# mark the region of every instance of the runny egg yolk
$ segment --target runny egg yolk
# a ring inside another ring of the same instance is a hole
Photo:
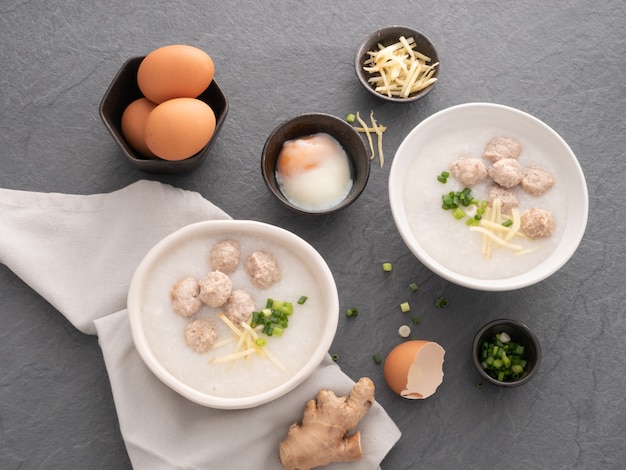
[[[348,194],[353,184],[351,176],[349,159],[341,144],[333,137],[325,133],[315,134],[285,142],[277,160],[277,169],[276,176],[281,190],[287,199],[295,205],[305,210],[318,211],[329,209],[341,202]]]

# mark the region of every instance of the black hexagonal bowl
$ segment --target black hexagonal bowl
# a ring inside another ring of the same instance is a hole
[[[124,63],[114,78],[103,97],[99,110],[100,116],[105,126],[127,159],[140,170],[151,173],[167,173],[171,174],[188,172],[197,169],[206,159],[224,123],[229,107],[227,98],[214,79],[208,87],[198,98],[210,106],[215,113],[216,125],[214,133],[207,145],[192,157],[178,161],[169,161],[161,159],[145,157],[134,150],[125,139],[121,130],[121,116],[126,107],[135,100],[143,97],[137,83],[137,71],[144,56],[130,58]]]
[[[426,88],[405,98],[395,97],[390,97],[384,94],[377,92],[374,88],[367,80],[371,77],[370,73],[364,70],[364,63],[369,58],[367,52],[377,50],[379,43],[386,47],[399,41],[401,35],[406,38],[413,37],[416,42],[415,49],[421,53],[431,58],[431,63],[435,63],[439,62],[439,57],[437,51],[432,43],[425,35],[414,29],[404,26],[395,25],[381,28],[366,37],[358,47],[355,59],[355,71],[358,79],[365,89],[375,96],[388,102],[401,103],[406,103],[413,102],[422,98],[432,91],[438,82],[432,84]],[[438,78],[440,71],[440,65],[438,65],[432,77]]]
[[[541,350],[539,342],[535,334],[523,323],[515,320],[505,319],[499,319],[490,322],[485,325],[478,331],[473,340],[471,352],[473,365],[481,377],[485,380],[500,387],[511,388],[520,386],[525,384],[535,376],[539,368],[541,360]],[[493,341],[494,336],[503,332],[508,333],[512,340],[524,347],[524,357],[527,362],[527,367],[523,374],[519,379],[512,381],[500,381],[490,376],[482,366],[482,346],[485,341]]]
[[[360,196],[368,181],[370,170],[370,157],[362,137],[349,123],[335,116],[323,113],[307,113],[283,122],[274,129],[267,139],[262,152],[261,164],[263,177],[266,185],[270,191],[283,205],[296,212],[309,215],[321,215],[334,213],[348,207]],[[298,206],[289,201],[282,192],[276,179],[276,166],[278,157],[284,142],[317,133],[327,133],[336,139],[343,147],[349,157],[353,185],[348,195],[338,204],[328,210],[318,211],[309,211]]]

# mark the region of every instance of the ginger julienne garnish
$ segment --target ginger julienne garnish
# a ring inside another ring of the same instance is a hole
[[[384,164],[384,154],[382,144],[383,133],[388,129],[385,126],[378,124],[373,115],[373,111],[371,111],[370,116],[371,126],[368,125],[360,116],[359,112],[356,113],[356,119],[359,123],[361,127],[353,127],[358,132],[365,133],[369,144],[371,154],[370,159],[374,159],[376,154],[373,143],[372,134],[376,134],[377,138],[377,148],[380,167],[382,168]],[[353,122],[353,119],[348,119],[348,122]],[[349,115],[350,117],[354,115]]]
[[[437,78],[433,76],[439,63],[431,63],[431,58],[415,50],[415,39],[402,36],[395,44],[385,47],[380,43],[377,50],[367,52],[369,56],[364,63],[363,69],[373,75],[367,81],[374,86],[376,92],[391,97],[408,98],[411,94],[419,92],[436,82]]]

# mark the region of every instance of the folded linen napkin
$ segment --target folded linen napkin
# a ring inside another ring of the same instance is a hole
[[[153,245],[166,235],[187,224],[210,219],[229,219],[228,215],[195,192],[183,190],[157,182],[140,181],[113,193],[90,195],[72,195],[0,189],[0,261],[60,311],[79,330],[88,334],[97,334],[110,380],[121,431],[133,468],[138,470],[183,469],[279,469],[278,444],[285,436],[289,425],[300,419],[306,402],[322,388],[328,388],[340,395],[348,394],[354,384],[328,356],[311,377],[278,402],[246,410],[216,410],[197,405],[179,395],[157,379],[142,361],[133,344],[126,307],[127,288],[135,268]],[[333,464],[328,469],[375,469],[400,437],[400,431],[379,404],[375,403],[360,424],[365,459],[357,463]]]

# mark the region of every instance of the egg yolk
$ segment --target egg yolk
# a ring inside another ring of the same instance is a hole
[[[297,174],[301,174],[318,167],[332,149],[329,149],[325,140],[321,139],[317,136],[308,136],[298,139],[285,142],[277,160],[277,167],[279,172],[285,176],[291,176]]]

